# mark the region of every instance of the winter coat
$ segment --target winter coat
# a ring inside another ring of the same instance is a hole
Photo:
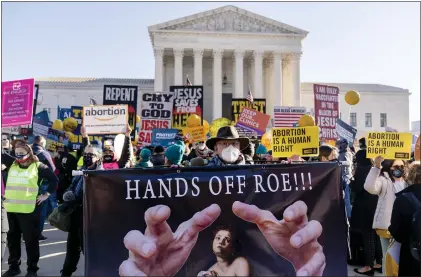
[[[373,229],[378,229],[387,230],[389,226],[392,212],[393,204],[396,198],[395,194],[402,190],[402,188],[399,188],[390,178],[387,172],[383,172],[383,176],[380,176],[381,169],[376,167],[372,167],[367,177],[364,185],[364,189],[371,194],[380,196],[379,197],[373,222]],[[407,185],[405,182],[405,188]]]
[[[421,184],[414,184],[399,192],[393,206],[393,209],[391,219],[391,223],[388,229],[394,239],[401,244],[399,268],[398,276],[420,276],[420,263],[412,257],[410,250],[409,240],[413,216],[415,208],[403,194],[403,193],[412,192],[419,201],[421,201]]]
[[[152,162],[148,160],[146,161],[142,161],[138,162],[135,166],[137,168],[152,168],[153,166]]]
[[[54,172],[56,171],[56,168],[54,164],[51,156],[49,152],[48,152],[41,146],[37,144],[33,144],[32,147],[33,153],[38,157],[39,161],[45,164],[46,165]]]
[[[355,196],[353,205],[352,210],[352,214],[350,223],[352,230],[364,231],[368,231],[372,230],[373,221],[375,213],[378,200],[378,195],[373,195],[367,192],[364,188],[364,184],[369,173],[371,169],[371,165],[365,165],[361,166],[357,166],[355,171],[354,180],[351,182],[350,187]]]
[[[243,155],[241,153],[237,161],[233,164],[228,164],[226,163],[216,155],[210,160],[207,166],[222,166],[239,165],[245,165],[245,159]]]

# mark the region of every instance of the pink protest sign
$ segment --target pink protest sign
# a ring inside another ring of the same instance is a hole
[[[2,82],[2,127],[6,127],[24,125],[28,125],[32,124],[33,109],[34,101],[34,79],[27,79],[23,80],[18,80],[14,81]]]

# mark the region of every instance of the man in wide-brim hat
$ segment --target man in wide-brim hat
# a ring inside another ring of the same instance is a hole
[[[245,148],[249,145],[249,139],[244,137],[240,137],[237,131],[234,126],[224,126],[219,129],[216,137],[207,140],[206,144],[208,148],[214,151],[214,156],[208,165],[211,166],[237,165],[241,165],[245,164],[245,160],[243,155],[241,154],[241,150]]]

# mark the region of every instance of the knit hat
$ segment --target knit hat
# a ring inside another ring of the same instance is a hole
[[[267,154],[267,150],[265,146],[261,144],[257,147],[256,152],[256,154],[259,155],[263,154]]]
[[[152,154],[150,150],[145,148],[143,149],[142,149],[140,153],[140,157],[141,157],[143,161],[147,161],[151,159],[150,158]]]
[[[165,152],[165,156],[171,163],[175,165],[179,165],[181,163],[184,153],[184,147],[178,143],[175,143],[167,148]]]
[[[190,166],[205,166],[205,160],[203,158],[199,157],[194,157],[196,158],[191,159],[190,164]]]
[[[102,149],[102,145],[103,146],[101,141],[99,140],[94,140],[90,142],[91,145],[97,148]]]

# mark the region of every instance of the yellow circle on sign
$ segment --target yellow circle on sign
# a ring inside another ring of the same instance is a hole
[[[306,114],[302,116],[301,117],[298,122],[299,127],[315,126],[315,119],[310,115]]]
[[[142,118],[138,115],[136,115],[136,123],[139,123],[141,119]]]
[[[187,118],[186,125],[187,123],[187,127],[196,127],[201,126],[201,117],[196,114],[192,114]]]
[[[345,101],[350,105],[355,105],[359,103],[360,99],[360,95],[357,91],[351,90],[345,94]]]
[[[78,123],[76,119],[72,117],[67,117],[69,118],[64,119],[63,124],[63,130],[68,132],[72,132],[78,127]]]

